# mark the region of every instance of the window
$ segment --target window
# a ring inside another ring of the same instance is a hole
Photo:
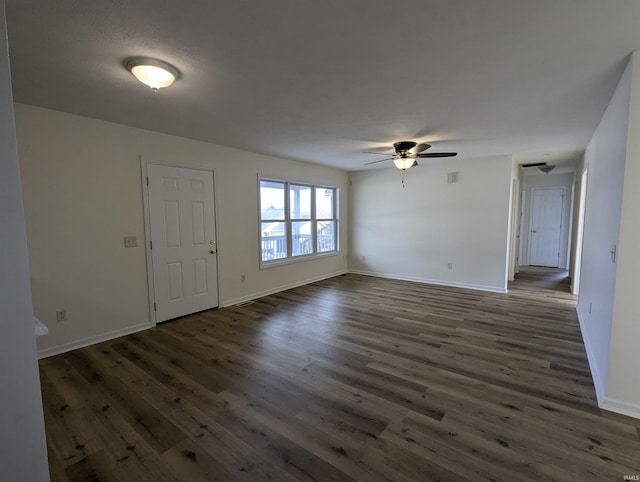
[[[285,199],[286,183],[281,182],[261,181],[260,186],[261,225],[262,249],[262,261],[267,261],[286,258],[288,254],[287,231],[287,224],[285,221]]]
[[[260,179],[260,221],[261,243],[261,262],[264,264],[298,258],[315,256],[327,253],[337,252],[337,188],[274,180]]]

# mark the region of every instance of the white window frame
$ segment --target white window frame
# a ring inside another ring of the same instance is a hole
[[[339,188],[335,186],[298,181],[292,181],[269,177],[258,176],[258,241],[259,247],[258,254],[261,268],[265,268],[336,255],[340,254],[339,237],[339,218],[338,213],[339,205]],[[285,222],[286,257],[269,260],[263,260],[262,237],[262,222]],[[285,192],[284,219],[262,219],[261,186],[262,182],[273,182],[285,185]],[[292,218],[290,208],[291,186],[307,187],[311,189],[311,216],[307,219]],[[292,222],[301,221],[309,222],[311,226],[312,253],[293,256],[293,239]],[[329,221],[334,222],[334,243],[335,249],[330,251],[318,252],[318,237],[317,230],[318,222]],[[333,218],[318,218],[316,210],[316,193],[318,189],[333,189]]]

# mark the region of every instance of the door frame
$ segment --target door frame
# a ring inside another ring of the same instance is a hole
[[[586,211],[587,186],[588,182],[588,165],[585,166],[580,179],[580,192],[576,233],[576,237],[574,261],[571,290],[573,295],[579,295],[582,263],[582,259],[584,232],[584,227]]]
[[[518,256],[520,240],[520,180],[513,176],[510,198],[511,198],[510,227],[508,274],[508,280],[512,282],[519,271],[519,261]]]
[[[522,241],[522,237],[525,232],[525,211],[527,208],[526,204],[527,202],[527,192],[523,180],[523,187],[520,193],[520,207],[519,230],[519,235],[518,262],[518,266],[520,266],[520,263],[526,259],[526,263],[523,264],[529,265],[529,261],[528,238],[527,239],[526,254],[524,247],[525,245]]]
[[[161,166],[212,172],[213,178],[214,211],[215,215],[214,226],[216,240],[217,256],[216,273],[218,302],[218,306],[221,306],[220,297],[220,267],[221,253],[218,232],[218,226],[219,212],[218,214],[217,181],[216,170],[186,163],[182,164],[165,162],[147,159],[140,155],[141,179],[143,194],[144,231],[145,235],[145,256],[147,275],[147,279],[149,310],[149,321],[152,326],[156,326],[157,322],[156,311],[154,307],[155,301],[155,289],[153,273],[153,263],[151,245],[151,229],[150,216],[149,187],[147,183],[147,179],[148,173],[147,166],[151,164]]]
[[[527,254],[527,264],[531,266],[531,253],[532,251],[531,246],[534,212],[535,205],[534,200],[534,191],[539,191],[555,189],[562,189],[561,223],[559,243],[558,250],[565,248],[565,265],[566,263],[567,252],[568,254],[566,243],[563,242],[566,219],[565,213],[566,205],[566,186],[540,186],[540,187],[531,187],[531,194],[529,218]],[[556,268],[561,268],[561,252],[559,252]]]

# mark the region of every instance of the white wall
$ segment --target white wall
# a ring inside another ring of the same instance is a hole
[[[18,145],[22,163],[23,187],[35,314],[49,327],[50,335],[39,340],[40,353],[49,354],[85,343],[147,327],[149,322],[148,293],[144,238],[143,198],[139,157],[169,164],[214,170],[216,179],[218,255],[221,305],[226,305],[263,294],[347,271],[347,229],[341,229],[340,245],[343,249],[340,255],[260,270],[257,183],[258,175],[335,185],[339,188],[342,201],[340,219],[343,228],[347,222],[347,173],[339,170],[261,155],[35,107],[17,104],[16,111]],[[123,248],[123,236],[138,236],[138,248]],[[55,310],[67,309],[68,321],[56,324]],[[241,283],[241,274],[246,275],[246,283]]]
[[[521,266],[529,264],[529,245],[530,225],[532,202],[532,190],[535,188],[548,187],[563,187],[565,191],[562,233],[560,242],[561,254],[559,261],[559,267],[568,268],[569,255],[568,248],[572,216],[571,215],[574,174],[570,173],[550,174],[529,174],[524,176],[525,204],[525,209],[523,213],[523,231],[521,234],[522,249],[523,257],[520,261]]]
[[[622,412],[640,418],[640,306],[638,297],[640,284],[640,191],[638,187],[640,180],[640,59],[639,52],[634,52],[630,67],[632,80],[626,150],[626,162],[624,168],[624,186],[622,198],[621,224],[618,248],[617,273],[613,309],[613,323],[611,333],[611,344],[606,397],[604,407]]]
[[[14,123],[7,43],[4,0],[0,0],[0,229],[0,302],[2,308],[0,322],[0,474],[1,480],[30,482],[44,481],[49,479],[44,425],[36,351],[36,347],[24,221]]]
[[[401,184],[401,172],[394,167],[350,173],[350,269],[359,272],[397,278],[498,291],[506,291],[508,229],[512,166],[511,155],[477,159],[437,159],[423,160],[418,167],[406,171],[406,189]],[[447,184],[447,172],[457,172],[457,183]],[[448,269],[448,263],[453,263],[453,269]]]
[[[625,166],[631,80],[631,69],[627,68],[585,152],[584,162],[589,172],[587,190],[579,301],[577,310],[599,402],[602,403],[607,387],[607,379],[610,349],[610,339],[616,283],[616,264],[612,260],[610,251],[614,245],[618,245],[620,227],[623,179]]]

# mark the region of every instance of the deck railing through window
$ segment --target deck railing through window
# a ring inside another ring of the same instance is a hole
[[[261,256],[263,261],[282,259],[287,257],[286,236],[264,236],[261,240]],[[305,234],[294,234],[292,237],[292,255],[297,256],[309,254],[313,254],[313,240],[311,235]],[[335,250],[335,238],[331,235],[319,235],[317,251],[319,253]]]

